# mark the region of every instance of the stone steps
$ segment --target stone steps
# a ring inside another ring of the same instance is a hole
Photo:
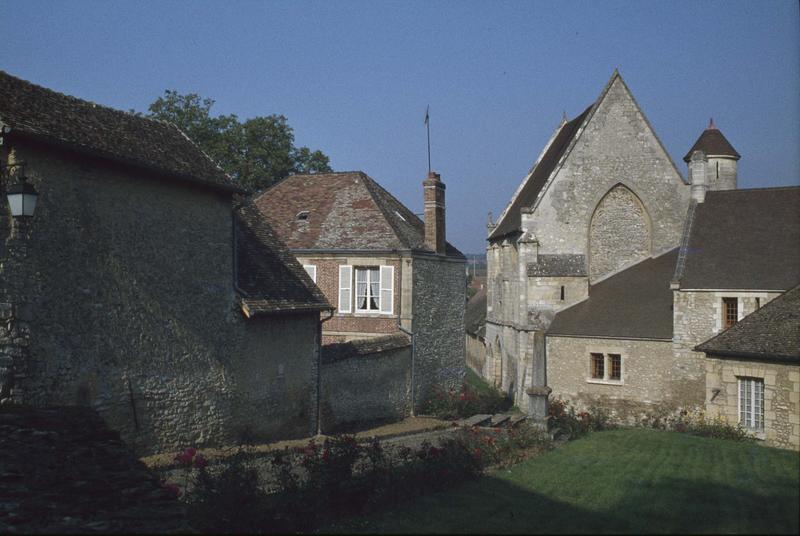
[[[500,413],[494,415],[484,414],[480,414],[458,421],[457,424],[462,427],[471,427],[475,426],[480,427],[503,428],[513,428],[528,419],[528,416],[523,414],[504,414]]]

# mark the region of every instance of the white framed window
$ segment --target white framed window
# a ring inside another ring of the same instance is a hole
[[[355,267],[349,266],[340,266],[339,295],[339,313],[346,313],[354,312],[359,313],[392,314],[394,305],[393,299],[394,289],[394,266],[359,266]],[[351,306],[353,298],[355,302],[355,307]]]
[[[303,267],[310,277],[315,284],[316,282],[316,266],[314,265],[303,265]]]
[[[380,271],[379,267],[357,267],[355,270],[356,294],[356,310],[362,312],[378,312],[380,309]]]
[[[758,431],[763,431],[764,427],[764,382],[762,378],[738,377],[739,394],[738,401],[739,423],[743,426],[750,429]]]

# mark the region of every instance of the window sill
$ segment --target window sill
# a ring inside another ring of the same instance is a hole
[[[337,312],[335,316],[340,317],[368,318],[397,318],[397,315],[391,313],[371,312],[362,312],[340,313]]]
[[[588,383],[594,384],[611,385],[624,385],[624,382],[621,380],[606,380],[590,378],[585,381]]]

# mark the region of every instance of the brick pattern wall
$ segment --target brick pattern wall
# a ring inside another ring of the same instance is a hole
[[[17,146],[18,158],[28,162],[28,175],[40,194],[36,215],[32,220],[24,263],[8,262],[12,256],[5,254],[0,293],[14,316],[3,321],[7,325],[26,325],[26,377],[20,381],[27,402],[37,405],[89,405],[141,453],[190,445],[201,446],[229,442],[246,427],[261,438],[301,436],[313,432],[315,421],[316,358],[318,349],[318,313],[246,320],[238,309],[233,288],[232,219],[229,199],[205,190],[189,188],[161,179],[154,179],[121,167],[44,150],[34,146]],[[23,290],[11,285],[21,273],[32,278]],[[4,330],[0,348],[20,347]]]
[[[643,341],[579,338],[547,336],[547,372],[548,384],[552,389],[552,397],[571,401],[581,408],[598,405],[614,413],[619,420],[633,422],[640,416],[650,411],[683,407],[687,406],[682,396],[675,392],[673,379],[680,381],[680,376],[675,374],[672,344],[668,341]],[[592,352],[606,354],[618,354],[622,356],[622,376],[621,381],[591,379],[590,356]]]
[[[432,393],[433,386],[437,385],[445,389],[456,388],[462,384],[465,367],[465,327],[464,320],[466,297],[465,262],[453,262],[444,257],[420,256],[413,259],[413,330],[416,338],[415,389],[415,407],[419,407]]]
[[[316,266],[317,284],[331,304],[338,309],[332,318],[323,324],[323,343],[343,342],[356,338],[361,338],[370,334],[386,334],[398,332],[397,322],[401,309],[402,275],[401,258],[397,257],[370,257],[298,255],[298,260],[301,264]],[[352,283],[352,298],[351,313],[339,313],[339,268],[342,264],[354,266],[353,277],[355,277],[355,267],[364,266],[394,266],[393,314],[356,312],[355,304],[355,282]]]
[[[722,359],[711,356],[705,360],[706,380],[706,408],[708,417],[719,417],[731,424],[739,423],[739,377],[758,378],[764,381],[764,430],[757,435],[771,446],[800,450],[800,366],[793,364],[786,364],[726,358]]]

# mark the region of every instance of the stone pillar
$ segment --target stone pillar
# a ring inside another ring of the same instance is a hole
[[[446,251],[445,212],[445,184],[441,182],[439,173],[429,172],[427,180],[423,181],[424,191],[424,214],[425,236],[425,246],[440,255],[444,255]]]
[[[551,392],[551,388],[547,386],[546,369],[546,357],[545,334],[544,330],[538,330],[532,333],[533,345],[533,359],[531,371],[531,385],[526,391],[528,398],[528,406],[525,411],[537,422],[544,423],[548,414],[548,398]]]
[[[691,186],[691,197],[698,203],[703,203],[705,198],[706,191],[708,190],[708,183],[706,174],[707,168],[707,159],[703,152],[698,150],[693,152],[689,164],[689,178]]]

